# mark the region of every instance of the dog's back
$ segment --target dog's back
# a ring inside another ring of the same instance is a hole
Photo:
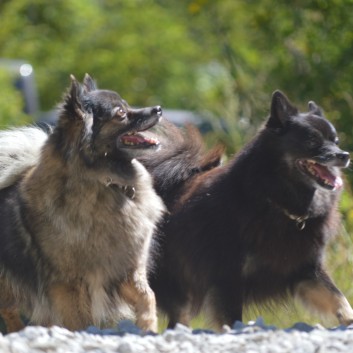
[[[163,120],[160,124],[153,129],[153,135],[157,136],[161,143],[161,149],[152,155],[148,153],[141,155],[139,159],[151,174],[153,177],[155,189],[162,198],[167,206],[170,210],[177,205],[179,199],[184,193],[184,188],[188,185],[198,176],[208,171],[221,165],[221,161],[224,150],[223,146],[219,145],[209,150],[207,150],[200,133],[197,128],[191,125],[187,125],[184,129],[180,129],[170,122]]]

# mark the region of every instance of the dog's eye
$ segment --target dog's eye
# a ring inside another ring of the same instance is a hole
[[[339,145],[339,141],[340,142],[338,137],[335,137],[334,142],[336,145]]]
[[[127,114],[125,110],[121,107],[118,107],[114,108],[112,112],[112,116],[115,117],[119,118],[120,120],[124,120],[127,116]]]

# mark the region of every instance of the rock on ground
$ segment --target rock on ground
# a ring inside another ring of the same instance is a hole
[[[180,352],[191,353],[245,352],[250,353],[304,353],[353,352],[353,327],[339,327],[332,329],[325,329],[321,327],[313,327],[303,323],[299,323],[288,329],[280,330],[272,326],[265,325],[262,320],[258,320],[247,325],[238,322],[231,328],[225,328],[223,333],[218,333],[208,330],[192,330],[179,324],[174,330],[167,330],[159,335],[143,332],[131,323],[127,321],[122,322],[115,329],[103,330],[90,326],[86,331],[74,332],[55,326],[50,328],[31,326],[26,327],[22,332],[5,335],[0,335],[0,352],[16,353],[67,352],[74,353],[85,352],[154,353],[158,352],[165,353],[176,353]]]

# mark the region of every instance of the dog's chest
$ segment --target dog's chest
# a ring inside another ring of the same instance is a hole
[[[326,244],[336,233],[339,223],[339,216],[336,210],[336,196],[325,191],[317,190],[308,204],[306,204],[302,207],[295,207],[289,203],[282,207],[278,206],[285,203],[269,203],[266,211],[261,214],[257,214],[257,218],[250,221],[244,233],[245,245],[243,268],[242,273],[249,274],[258,270],[267,270],[274,273],[287,274],[294,272],[309,263],[314,263],[320,260]],[[296,211],[289,211],[291,209]]]
[[[115,277],[124,276],[127,270],[136,267],[136,263],[145,257],[155,224],[159,217],[161,206],[153,192],[146,191],[150,198],[141,197],[140,190],[136,190],[136,194],[133,199],[118,190],[108,188],[102,192],[94,194],[86,191],[85,198],[78,202],[78,198],[71,195],[66,203],[66,207],[58,209],[53,219],[51,235],[45,238],[43,244],[44,250],[52,263],[54,270],[67,276],[77,277],[92,271],[101,271],[106,274],[111,274]]]
[[[330,225],[320,220],[307,220],[304,228],[301,230],[294,220],[277,220],[277,224],[271,227],[272,231],[264,230],[262,234],[260,230],[254,237],[253,241],[246,246],[242,264],[242,276],[247,277],[266,273],[276,276],[288,276],[309,265],[320,261],[326,243],[332,232]]]

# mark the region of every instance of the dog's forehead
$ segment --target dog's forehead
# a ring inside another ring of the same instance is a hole
[[[105,90],[97,90],[89,93],[88,95],[91,101],[94,105],[101,106],[106,106],[107,108],[111,108],[117,106],[127,106],[127,102],[123,100],[119,94],[113,91]]]
[[[121,98],[119,94],[113,91],[105,90],[96,90],[87,93],[83,99],[84,105],[88,110],[92,110],[94,117],[98,118],[106,116],[111,116],[114,108],[121,107],[127,110],[129,109],[129,105]]]
[[[336,137],[337,133],[335,128],[332,123],[331,123],[325,118],[317,115],[309,114],[304,114],[302,115],[302,119],[313,128],[319,131],[323,134],[324,137],[331,139],[335,137]]]
[[[114,102],[120,102],[123,100],[117,92],[106,90],[97,90],[89,93],[95,100],[109,101]]]

